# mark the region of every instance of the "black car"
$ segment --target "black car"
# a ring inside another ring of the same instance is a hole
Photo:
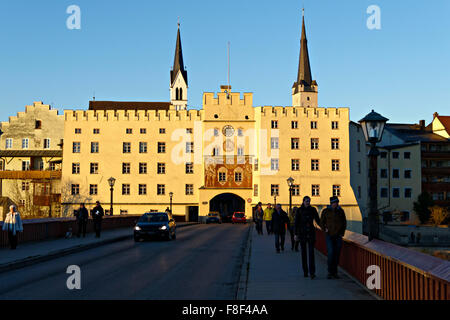
[[[137,242],[145,238],[158,237],[163,238],[167,240],[176,240],[176,224],[171,214],[164,212],[150,212],[152,213],[147,213],[140,217],[134,229],[134,240]]]

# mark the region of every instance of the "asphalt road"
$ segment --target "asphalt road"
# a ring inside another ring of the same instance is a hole
[[[147,299],[156,300],[193,299],[231,300],[235,298],[243,253],[243,247],[247,238],[248,225],[239,225],[223,224],[221,225],[201,225],[178,229],[176,241],[151,241],[136,243],[132,240],[118,242],[6,273],[0,275],[0,300],[9,299],[53,299],[57,300],[86,299]],[[66,283],[70,275],[66,273],[69,265],[78,265],[81,271],[81,290],[68,290]]]

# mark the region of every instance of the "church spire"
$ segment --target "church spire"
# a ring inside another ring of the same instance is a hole
[[[308,51],[307,42],[305,23],[304,14],[304,8],[303,10],[302,25],[301,42],[300,53],[298,73],[297,81],[297,85],[303,84],[306,86],[311,86],[313,81],[312,78]]]
[[[176,45],[174,61],[173,68],[171,72],[171,86],[173,86],[177,75],[179,71],[181,72],[183,76],[186,83],[187,85],[188,81],[187,76],[187,72],[184,67],[184,66],[181,41],[180,30],[180,24],[178,21],[178,28]]]

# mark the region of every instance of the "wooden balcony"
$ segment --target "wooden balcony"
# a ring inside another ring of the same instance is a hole
[[[61,179],[62,173],[61,171],[0,171],[0,179],[23,180],[39,180],[50,179],[54,180]]]

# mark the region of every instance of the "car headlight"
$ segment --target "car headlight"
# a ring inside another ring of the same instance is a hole
[[[140,231],[142,229],[138,226],[136,226],[135,229],[136,231]]]
[[[158,229],[160,230],[167,230],[167,226],[163,226]]]

